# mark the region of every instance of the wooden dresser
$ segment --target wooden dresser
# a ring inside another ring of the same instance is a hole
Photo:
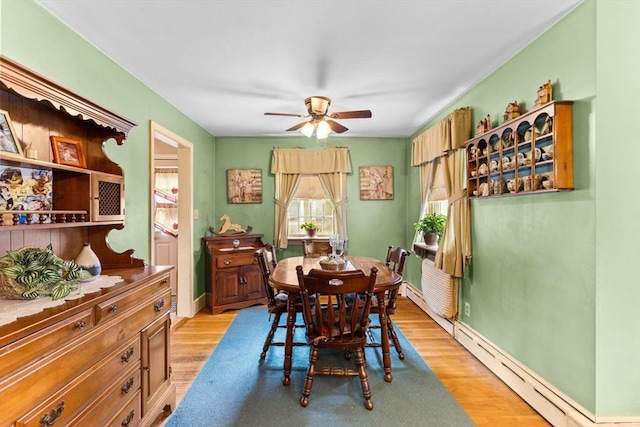
[[[251,235],[227,235],[207,237],[203,238],[207,253],[206,278],[206,286],[207,306],[214,315],[229,309],[237,309],[259,304],[266,304],[266,294],[262,281],[261,271],[254,257],[254,251],[263,246],[262,235],[255,234]],[[233,240],[237,240],[238,248],[234,247]]]
[[[150,425],[161,415],[175,407],[175,389],[170,380],[170,325],[169,314],[171,299],[169,278],[171,267],[145,267],[103,271],[105,275],[122,277],[122,282],[75,300],[68,300],[64,304],[1,326],[0,333],[0,426],[76,425],[81,426],[127,426]]]
[[[5,57],[0,55],[0,109],[9,113],[15,131],[15,138],[22,149],[30,145],[30,159],[18,153],[0,151],[0,170],[7,174],[22,175],[26,183],[35,172],[51,177],[52,189],[47,200],[51,210],[26,211],[11,209],[5,202],[0,219],[0,257],[10,250],[32,245],[43,247],[51,244],[55,255],[67,260],[76,258],[85,243],[89,243],[101,262],[104,275],[121,277],[123,281],[75,299],[67,299],[61,305],[36,313],[0,322],[0,426],[149,426],[158,416],[175,407],[175,392],[170,380],[170,274],[174,267],[145,267],[143,260],[134,258],[132,249],[120,253],[113,251],[107,240],[110,231],[125,229],[124,190],[124,171],[107,157],[103,148],[107,139],[122,144],[135,123],[110,111]],[[85,160],[77,165],[60,164],[52,153],[51,136],[72,139]],[[9,304],[28,304],[21,300]]]

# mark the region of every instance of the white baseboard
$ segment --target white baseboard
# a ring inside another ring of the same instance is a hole
[[[203,294],[194,301],[192,303],[192,311],[193,315],[194,315],[205,307],[206,303],[206,294],[207,293]]]
[[[531,370],[495,345],[468,325],[457,321],[454,324],[432,312],[424,300],[421,292],[410,284],[406,288],[406,296],[415,303],[439,324],[473,355],[485,365],[508,386],[541,415],[555,427],[640,427],[640,417],[597,417],[540,377]]]

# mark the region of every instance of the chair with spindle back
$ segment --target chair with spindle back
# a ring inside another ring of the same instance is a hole
[[[359,376],[366,409],[373,409],[364,353],[367,340],[367,332],[371,302],[377,274],[377,269],[373,267],[368,277],[360,270],[336,271],[312,269],[308,275],[303,274],[302,266],[297,266],[296,270],[301,293],[307,341],[311,345],[309,362],[301,402],[303,408],[308,405],[315,375],[344,376]],[[327,349],[354,352],[356,368],[316,366],[319,359],[319,349]],[[352,297],[355,295],[363,295],[362,299]]]
[[[405,357],[400,343],[393,326],[391,315],[395,313],[396,309],[396,303],[399,287],[397,287],[386,293],[384,302],[386,310],[386,315],[387,329],[390,340],[392,341],[400,359],[404,360]],[[388,246],[385,264],[398,274],[402,275],[406,257],[412,252],[399,247]],[[379,313],[379,302],[374,295],[371,311],[371,313]],[[369,333],[370,340],[366,346],[373,347],[379,347],[382,345],[376,342],[371,333]],[[380,328],[379,324],[370,327],[373,328]]]

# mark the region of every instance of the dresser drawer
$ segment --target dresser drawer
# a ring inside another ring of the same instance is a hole
[[[226,268],[242,266],[247,265],[251,265],[255,261],[253,254],[245,254],[241,255],[219,255],[216,259],[217,268]]]
[[[120,316],[128,310],[139,305],[141,301],[145,299],[149,296],[161,290],[169,287],[169,275],[159,279],[134,290],[124,293],[101,303],[96,306],[96,325],[113,318]]]
[[[125,373],[137,380],[135,387],[139,387],[140,379],[139,359],[140,355],[140,341],[137,335],[114,351],[110,353],[100,362],[79,375],[46,400],[18,420],[14,426],[19,427],[38,427],[42,425],[65,424],[88,404],[99,396],[111,385],[115,378],[119,378]],[[110,401],[109,405],[114,405]]]
[[[105,427],[135,427],[139,425],[141,420],[141,412],[140,408],[141,404],[141,395],[139,390],[134,397],[121,409],[117,415],[112,418],[109,422],[105,424]]]
[[[60,347],[73,339],[79,338],[83,335],[88,333],[94,326],[93,319],[93,310],[89,309],[84,311],[46,328],[31,336],[8,345],[0,349],[0,378],[5,376],[29,363],[33,358],[33,354],[39,354],[43,356]]]
[[[112,386],[87,408],[75,419],[70,424],[80,426],[103,425],[114,416],[115,412],[129,405],[131,397],[140,396],[140,388],[141,384],[140,367],[132,369],[116,380]]]

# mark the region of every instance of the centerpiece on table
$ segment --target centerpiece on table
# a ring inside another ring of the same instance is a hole
[[[330,244],[332,248],[332,253],[326,257],[319,261],[320,265],[322,269],[331,270],[344,270],[348,264],[344,258],[344,250],[345,240],[341,239],[339,235],[331,235],[329,239]]]
[[[47,248],[31,246],[7,251],[7,255],[0,258],[0,297],[7,299],[33,299],[44,296],[49,296],[54,300],[62,298],[77,290],[80,281],[90,278],[92,274],[82,269],[74,260],[64,260],[53,253],[52,246],[48,244]]]

